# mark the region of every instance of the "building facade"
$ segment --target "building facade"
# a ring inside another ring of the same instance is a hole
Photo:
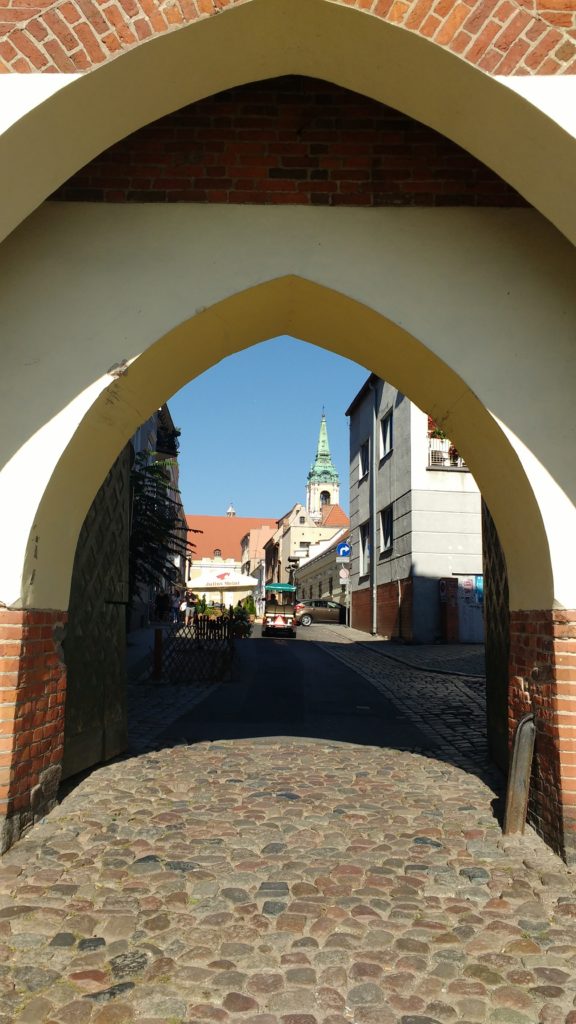
[[[189,560],[186,577],[188,588],[211,601],[228,606],[252,594],[257,598],[257,589],[252,581],[255,574],[252,570],[264,561],[263,539],[271,534],[277,526],[277,520],[237,516],[231,505],[226,514],[221,516],[187,515],[186,520],[190,532],[190,541],[194,548],[193,556]],[[237,580],[242,575],[246,576],[247,582],[244,589]],[[235,585],[226,587],[232,580]]]
[[[476,483],[455,447],[419,408],[395,388],[372,373],[346,412],[350,419],[350,453],[351,621],[355,627],[384,636],[414,642],[432,642],[443,640],[483,641],[482,596],[481,498]]]
[[[291,582],[295,569],[301,561],[310,557],[310,552],[320,542],[329,540],[334,534],[335,530],[333,526],[323,527],[308,513],[303,503],[296,503],[288,512],[277,521],[277,527],[265,546],[265,572],[266,582]]]
[[[241,539],[241,572],[257,580],[257,584],[253,594],[258,614],[262,613],[265,597],[265,545],[275,532],[274,527],[266,523],[260,526],[254,527]]]
[[[340,543],[348,540],[349,532],[348,527],[343,527],[331,540],[325,543],[319,553],[313,554],[296,569],[295,579],[298,599],[304,601],[313,600],[329,600],[336,601],[346,607],[348,606],[348,582],[344,577],[347,570],[342,564],[337,562],[337,549]]]
[[[331,458],[325,414],[323,410],[321,420],[315,460],[307,476],[305,504],[297,503],[276,523],[277,528],[265,545],[265,582],[295,582],[299,568],[324,550],[335,537],[340,535],[348,526],[348,517],[339,504],[339,476]]]

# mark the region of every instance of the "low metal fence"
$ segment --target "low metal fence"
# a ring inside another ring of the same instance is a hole
[[[167,628],[157,628],[155,632],[152,678],[157,681],[190,685],[208,682],[220,682],[229,678],[234,650],[234,622],[231,615],[224,615],[217,618],[196,614],[188,624],[177,623]]]

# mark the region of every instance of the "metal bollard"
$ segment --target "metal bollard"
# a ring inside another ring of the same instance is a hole
[[[514,740],[511,763],[509,773],[506,797],[506,805],[503,831],[505,835],[524,832],[527,814],[531,771],[535,737],[535,717],[533,713],[529,713],[521,718],[518,723]]]
[[[153,668],[153,679],[158,682],[162,677],[162,664],[163,642],[163,628],[156,628],[154,634]]]

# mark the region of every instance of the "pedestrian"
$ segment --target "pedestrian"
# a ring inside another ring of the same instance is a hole
[[[192,592],[188,592],[187,594],[185,616],[185,624],[189,625],[193,620],[196,609],[196,600],[195,596]]]
[[[179,610],[181,601],[178,592],[174,591],[172,595],[171,602],[171,620],[172,624],[177,624],[179,621]]]
[[[186,595],[184,595],[179,606],[179,620],[182,624],[186,621],[187,599]]]

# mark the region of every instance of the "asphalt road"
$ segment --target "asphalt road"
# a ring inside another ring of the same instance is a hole
[[[429,748],[429,744],[417,728],[394,707],[391,702],[359,675],[308,640],[301,635],[296,640],[254,637],[237,644],[233,678],[172,724],[158,738],[158,745],[184,741],[190,743],[206,740],[280,736],[310,737],[395,748],[400,750]]]

